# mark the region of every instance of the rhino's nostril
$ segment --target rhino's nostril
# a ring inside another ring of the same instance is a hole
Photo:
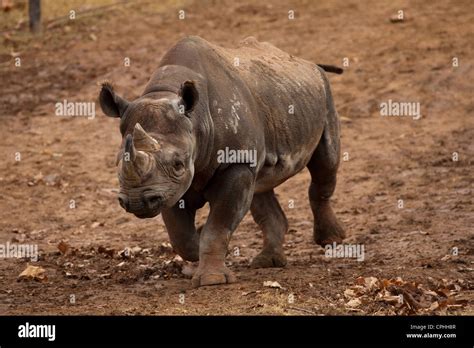
[[[158,194],[156,194],[154,195],[145,196],[144,199],[147,206],[151,209],[156,208],[161,205],[164,199],[162,198],[164,197]]]
[[[124,195],[119,195],[118,200],[120,205],[123,209],[128,210],[128,198]]]

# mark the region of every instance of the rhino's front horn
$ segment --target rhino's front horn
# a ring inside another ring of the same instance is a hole
[[[135,160],[134,161],[134,166],[139,175],[143,175],[147,173],[152,170],[154,162],[154,157],[150,154],[148,152],[142,151],[137,151]]]
[[[133,141],[133,136],[130,134],[128,134],[125,139],[125,143],[123,156],[122,161],[122,172],[123,176],[129,180],[137,180],[137,174],[134,167],[134,163],[136,160],[137,155],[137,151],[135,148]]]
[[[130,134],[129,133],[126,137],[125,142],[125,149],[124,147],[125,153],[125,161],[128,162],[132,162],[135,160],[136,156],[136,151],[133,140],[133,136]]]
[[[154,161],[154,157],[145,151],[138,150],[135,145],[135,136],[128,134],[126,137],[122,165],[122,177],[129,181],[139,182],[141,177],[152,169]]]

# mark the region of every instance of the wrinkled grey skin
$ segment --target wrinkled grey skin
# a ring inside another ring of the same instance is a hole
[[[104,84],[99,99],[105,115],[120,118],[120,128],[123,138],[122,147],[117,157],[120,186],[119,201],[123,208],[141,218],[153,217],[161,213],[175,251],[187,260],[200,262],[193,278],[193,286],[199,286],[235,282],[235,276],[224,264],[229,240],[232,233],[249,210],[264,233],[263,251],[252,261],[252,267],[282,267],[287,263],[282,246],[288,226],[287,220],[275,196],[273,189],[306,167],[310,170],[309,200],[314,217],[314,240],[321,245],[334,242],[340,243],[345,235],[332,210],[329,200],[335,189],[340,150],[339,121],[334,106],[328,80],[323,69],[337,73],[337,68],[325,66],[319,67],[312,63],[289,55],[271,45],[248,37],[238,49],[224,49],[197,37],[189,37],[180,41],[165,54],[141,97],[132,102],[117,96],[109,84]],[[256,166],[247,163],[218,163],[218,151],[226,149],[256,151]],[[197,230],[194,221],[196,210],[202,207],[207,201],[210,205],[210,213],[204,226]]]

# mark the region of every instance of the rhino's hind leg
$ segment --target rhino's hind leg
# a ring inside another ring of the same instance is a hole
[[[314,218],[314,239],[316,243],[322,246],[335,242],[340,244],[345,237],[345,232],[335,215],[330,204],[330,198],[334,192],[336,184],[336,178],[339,162],[339,141],[338,126],[331,130],[325,129],[319,144],[307,166],[310,172],[312,180],[309,189],[309,199]]]
[[[251,206],[251,212],[255,221],[263,231],[263,250],[255,257],[251,263],[251,268],[282,267],[286,265],[286,258],[283,252],[283,246],[284,236],[288,229],[288,222],[272,190],[264,193],[255,194]]]

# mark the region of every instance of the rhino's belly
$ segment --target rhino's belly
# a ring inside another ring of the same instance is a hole
[[[311,158],[313,151],[306,151],[290,154],[283,154],[278,156],[271,154],[267,154],[266,162],[259,172],[257,178],[255,190],[256,193],[266,192],[281,184],[289,178],[293,176],[305,168],[305,167]]]

